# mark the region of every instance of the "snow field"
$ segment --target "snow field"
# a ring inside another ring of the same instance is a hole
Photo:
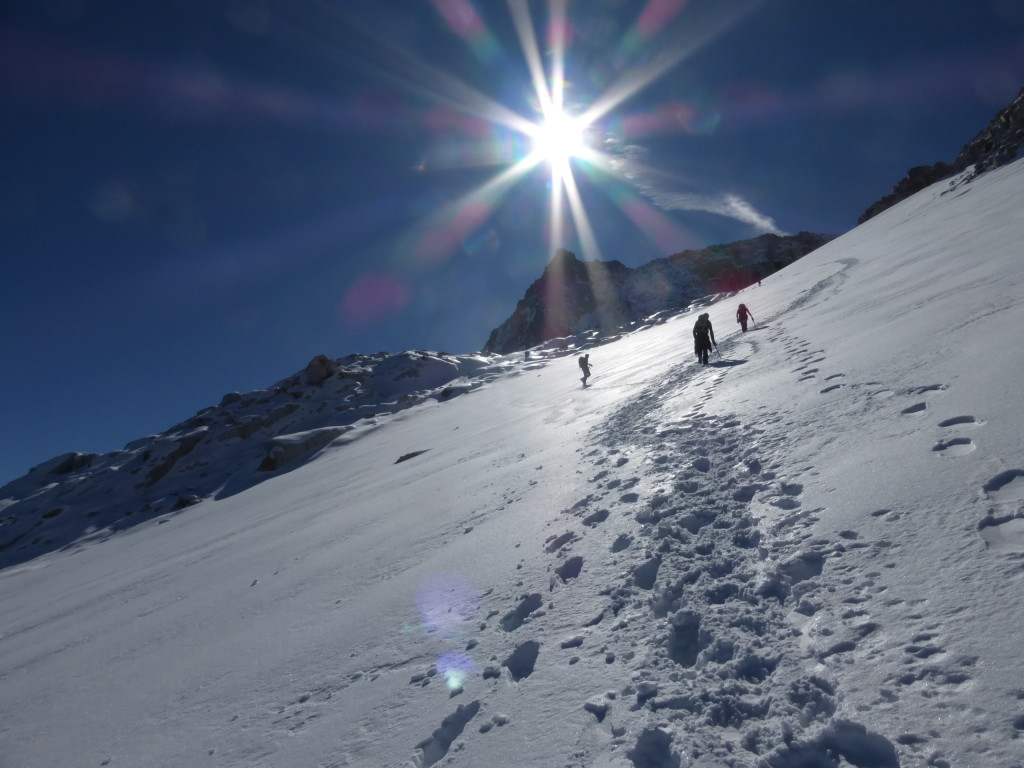
[[[497,361],[479,385],[446,402],[426,398],[341,436],[310,462],[238,492],[0,571],[0,746],[11,765],[242,766],[558,766],[615,768],[856,766],[866,768],[1024,765],[1024,663],[1018,649],[1024,618],[1019,609],[1024,570],[1024,473],[1018,388],[1024,369],[1017,329],[1022,318],[1024,164],[1018,162],[965,185],[956,180],[924,191],[756,286],[709,306],[722,352],[708,368],[694,365],[688,314],[589,349],[595,372],[584,389],[572,354]],[[740,300],[753,310],[758,327],[742,335],[731,321]]]

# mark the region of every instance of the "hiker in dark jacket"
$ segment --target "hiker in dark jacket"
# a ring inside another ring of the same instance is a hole
[[[743,332],[747,332],[747,324],[748,320],[755,322],[752,315],[745,305],[746,304],[741,303],[738,308],[737,313],[737,321],[741,326]]]
[[[580,357],[578,362],[583,373],[582,380],[583,385],[586,386],[587,378],[591,375],[589,359],[589,354]]]
[[[709,361],[709,355],[713,346],[717,348],[713,330],[708,313],[703,313],[698,318],[693,328],[693,334],[695,345],[694,349],[698,360],[701,364],[707,365]]]

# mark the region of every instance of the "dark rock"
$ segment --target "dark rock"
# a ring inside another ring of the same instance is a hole
[[[951,163],[939,162],[933,165],[913,167],[894,187],[893,191],[870,206],[858,219],[858,223],[863,223],[881,212],[936,182],[960,173],[974,165],[971,179],[985,172],[1009,163],[1018,158],[1024,149],[1024,88],[1014,100],[994,117],[990,124],[963,147],[955,160]]]
[[[617,261],[581,261],[570,251],[559,249],[541,277],[530,286],[510,317],[491,332],[483,352],[505,354],[523,350],[554,339],[564,339],[586,331],[609,333],[661,311],[684,308],[696,299],[711,294],[739,290],[793,262],[831,240],[831,236],[803,232],[792,236],[767,234],[748,240],[696,250],[687,250],[633,269]]]
[[[220,403],[220,407],[222,407],[239,402],[242,398],[241,393],[235,392],[230,392],[223,396]]]
[[[324,355],[317,355],[307,365],[303,372],[303,376],[306,383],[312,386],[316,386],[321,385],[324,381],[337,372],[338,368],[336,363]]]

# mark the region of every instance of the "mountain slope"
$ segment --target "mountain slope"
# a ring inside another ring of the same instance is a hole
[[[488,381],[457,398],[427,399],[324,447],[314,460],[226,498],[210,499],[69,552],[54,552],[0,571],[0,744],[10,765],[251,766],[555,766],[639,768],[682,766],[1020,766],[1023,725],[1020,595],[1024,571],[1024,464],[1020,452],[1021,320],[1024,162],[963,183],[928,188],[762,282],[709,308],[723,354],[712,367],[694,365],[689,338],[693,315],[681,314],[590,349],[595,375],[583,389],[572,357],[550,350],[492,360]],[[755,313],[757,328],[741,335],[731,318],[741,300]]]
[[[502,371],[483,356],[412,351],[394,355],[352,355],[336,360],[317,355],[304,370],[260,391],[226,394],[217,406],[208,407],[160,434],[136,439],[120,450],[101,455],[77,452],[60,455],[30,469],[28,473],[0,488],[0,567],[16,564],[63,547],[75,546],[83,536],[101,539],[172,511],[179,511],[208,498],[224,498],[303,464],[333,441],[353,439],[395,414],[426,401],[444,401],[477,388]]]

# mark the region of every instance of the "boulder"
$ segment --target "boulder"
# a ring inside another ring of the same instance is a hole
[[[337,372],[337,365],[330,359],[324,355],[317,355],[310,362],[303,371],[303,378],[306,383],[312,386],[319,386],[327,379]]]

